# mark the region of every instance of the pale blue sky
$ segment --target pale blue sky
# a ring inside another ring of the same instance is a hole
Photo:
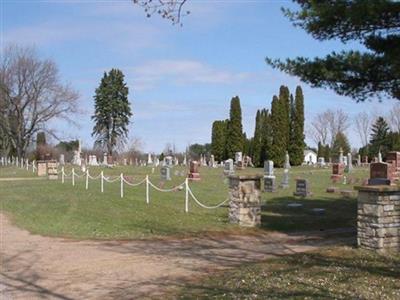
[[[281,84],[288,85],[292,93],[299,81],[267,66],[264,61],[265,57],[282,58],[298,56],[320,56],[345,47],[339,42],[317,42],[300,29],[294,27],[281,13],[280,7],[294,7],[290,1],[216,1],[190,0],[185,7],[192,13],[183,20],[184,27],[174,26],[157,16],[147,19],[142,9],[128,1],[69,1],[1,0],[2,17],[1,42],[3,46],[11,42],[36,47],[41,56],[53,59],[59,67],[62,80],[70,83],[80,94],[79,104],[83,114],[75,117],[80,127],[76,128],[59,121],[53,124],[64,138],[78,138],[83,140],[85,146],[92,146],[91,132],[93,125],[90,117],[93,111],[93,94],[104,72],[112,68],[118,68],[124,71],[129,88],[133,114],[130,136],[142,139],[144,151],[161,151],[167,143],[175,143],[179,150],[183,150],[188,143],[204,143],[210,141],[211,125],[214,120],[227,118],[229,114],[229,103],[232,96],[239,95],[242,107],[244,128],[248,136],[253,136],[255,114],[257,109],[269,106],[273,95],[277,93]],[[328,108],[341,108],[353,115],[361,111],[385,112],[395,101],[388,100],[384,106],[376,101],[357,104],[352,100],[321,89],[313,89],[302,83],[305,99],[306,123],[310,122],[315,114]],[[354,147],[359,145],[358,136],[350,129],[348,134]]]

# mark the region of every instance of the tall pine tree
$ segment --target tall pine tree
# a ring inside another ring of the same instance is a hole
[[[92,134],[96,139],[95,144],[100,147],[106,149],[108,154],[112,156],[113,150],[118,143],[123,143],[127,137],[128,131],[129,120],[132,115],[130,104],[128,100],[128,88],[125,82],[123,72],[117,69],[112,69],[109,73],[105,73],[101,81],[100,86],[96,89],[94,98],[95,100],[95,112],[92,118],[95,123]]]
[[[226,127],[227,122],[225,121],[218,120],[213,123],[212,129],[211,148],[211,152],[214,156],[216,161],[221,161],[225,159],[226,145]]]
[[[292,165],[301,165],[304,159],[304,151],[305,145],[304,138],[305,140],[304,129],[304,99],[302,90],[300,86],[297,86],[295,94],[295,99],[292,105],[291,113],[290,117],[291,121],[291,126],[290,128],[291,132],[291,136],[289,144],[289,149],[290,161]]]
[[[264,109],[261,112],[261,121],[262,125],[261,127],[262,145],[260,157],[260,166],[263,166],[265,160],[266,160],[270,159],[271,155],[272,139],[272,134],[271,115],[269,111],[270,110]]]
[[[240,100],[238,96],[232,98],[231,102],[230,111],[230,117],[228,126],[227,139],[227,153],[229,158],[233,158],[236,152],[243,151],[243,147],[244,143],[243,139],[242,116],[240,102]]]
[[[262,120],[261,111],[257,109],[255,124],[255,128],[253,140],[253,146],[252,153],[253,151],[252,160],[254,165],[256,166],[260,166],[261,159],[262,143],[262,125],[263,127]]]
[[[351,150],[349,142],[346,135],[342,132],[338,132],[335,137],[331,151],[331,155],[335,157],[339,157],[340,151],[341,148],[342,150],[344,155],[347,155]]]
[[[290,93],[288,87],[283,85],[280,87],[279,98],[280,105],[282,112],[281,117],[283,118],[281,121],[282,126],[280,130],[282,137],[285,141],[286,147],[285,151],[289,150],[288,149],[288,146],[290,142],[290,114],[291,110],[290,101]]]
[[[386,154],[388,146],[388,140],[387,138],[390,130],[388,125],[384,118],[380,116],[372,126],[371,131],[370,143],[369,147],[370,155],[375,157],[378,153],[380,149],[382,153],[382,154]]]
[[[272,139],[272,143],[269,155],[269,159],[273,160],[275,165],[278,167],[282,167],[284,163],[285,154],[287,149],[287,143],[288,139],[286,134],[288,134],[288,125],[287,110],[285,101],[281,101],[284,99],[283,97],[279,98],[276,96],[274,96],[272,101],[271,108],[271,119]]]

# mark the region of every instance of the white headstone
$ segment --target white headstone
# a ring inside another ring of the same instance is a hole
[[[63,166],[64,164],[65,166],[65,163],[64,154],[60,154],[59,160],[59,164]]]
[[[286,169],[290,169],[291,168],[289,155],[288,152],[289,151],[286,151],[285,158],[284,168]]]
[[[264,162],[264,172],[265,176],[274,176],[274,162],[270,160]]]

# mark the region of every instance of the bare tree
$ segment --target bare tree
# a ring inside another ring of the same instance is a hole
[[[21,47],[15,45],[6,47],[3,51],[0,63],[0,123],[1,129],[8,138],[17,155],[20,156],[24,155],[34,135],[39,131],[43,131],[50,132],[46,125],[50,120],[58,118],[70,120],[71,112],[76,112],[76,102],[79,94],[67,85],[61,84],[58,75],[58,70],[54,62],[50,60],[40,60],[34,49]]]
[[[364,147],[368,145],[370,133],[371,131],[372,117],[366,112],[360,112],[355,118],[355,123],[357,132]]]
[[[332,110],[330,109],[326,111],[324,115],[328,124],[330,140],[331,140],[330,146],[332,147],[336,136],[339,132],[344,133],[349,128],[350,124],[350,122],[348,114],[343,111],[342,109]]]
[[[396,103],[390,111],[388,118],[387,118],[392,131],[396,132],[400,132],[400,103]]]
[[[311,136],[317,145],[320,141],[324,146],[329,142],[330,146],[332,147],[335,138],[338,132],[344,133],[350,126],[350,121],[348,116],[343,110],[339,109],[335,111],[330,109],[316,115],[311,123],[310,132]]]
[[[182,23],[181,21],[182,17],[187,16],[191,11],[184,11],[183,8],[184,5],[187,0],[132,0],[134,4],[141,6],[145,11],[147,17],[151,17],[152,15],[157,14],[166,19],[170,20],[174,25],[179,23],[182,27]]]
[[[315,117],[311,123],[311,128],[310,126],[309,132],[313,139],[315,143],[316,144],[321,143],[322,145],[326,145],[328,137],[328,128],[326,120],[326,112],[316,115]]]

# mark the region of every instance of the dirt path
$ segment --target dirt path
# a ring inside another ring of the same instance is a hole
[[[12,225],[5,215],[0,214],[1,222],[1,246],[0,299],[136,299],[150,297],[159,297],[164,292],[181,285],[197,276],[204,275],[211,271],[234,266],[242,263],[263,260],[270,257],[312,250],[325,244],[352,243],[348,238],[329,237],[320,234],[296,235],[291,236],[277,233],[252,236],[233,236],[181,239],[124,241],[77,241],[33,235]]]

